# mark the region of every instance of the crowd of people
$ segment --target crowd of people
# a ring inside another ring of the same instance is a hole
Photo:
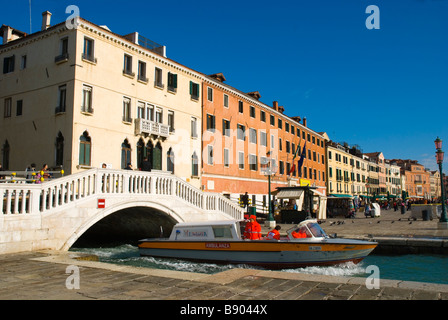
[[[25,169],[25,179],[26,183],[41,183],[44,181],[49,180],[53,178],[53,174],[49,171],[49,168],[47,164],[43,164],[42,168],[39,170],[36,169],[36,165],[33,163]],[[0,180],[5,180],[5,179],[7,175],[6,174],[2,174],[0,173]],[[3,168],[1,164],[0,165],[0,172],[5,172],[7,171]]]

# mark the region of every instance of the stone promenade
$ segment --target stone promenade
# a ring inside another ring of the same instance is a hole
[[[247,269],[233,269],[212,275],[114,265],[93,261],[79,253],[49,251],[0,255],[0,300],[44,300],[48,299],[67,300],[176,300],[178,308],[187,307],[188,301],[201,302],[215,300],[222,300],[234,304],[243,300],[255,300],[266,304],[270,300],[438,300],[448,300],[448,285],[434,284],[393,280],[381,280],[379,288],[368,289],[364,278],[339,277]],[[399,215],[393,212],[384,212],[380,218],[368,219],[361,216],[353,220],[347,219],[328,219],[322,226],[330,233],[337,233],[341,236],[347,235],[356,236],[366,235],[409,236],[444,236],[446,231],[437,230],[437,221],[408,221],[406,215]],[[181,310],[176,308],[169,310],[175,314]]]

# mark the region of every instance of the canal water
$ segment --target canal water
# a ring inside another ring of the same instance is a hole
[[[367,277],[373,274],[367,271],[369,265],[378,266],[380,279],[384,279],[425,282],[444,284],[448,284],[448,257],[444,255],[423,255],[419,254],[401,255],[394,256],[388,255],[378,255],[372,254],[367,257],[360,263],[356,265],[352,263],[343,264],[338,266],[326,267],[311,267],[283,270],[281,272],[302,273],[354,277]],[[224,271],[233,268],[255,268],[250,266],[238,265],[221,265],[205,263],[201,263],[172,259],[164,259],[148,257],[141,257],[137,247],[129,244],[126,244],[113,247],[95,248],[75,248],[70,251],[78,251],[96,255],[101,262],[133,266],[212,274]]]

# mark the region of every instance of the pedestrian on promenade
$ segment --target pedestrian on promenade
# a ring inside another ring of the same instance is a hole
[[[148,159],[148,157],[145,157],[143,160],[141,170],[144,171],[150,172],[151,170],[151,164]]]
[[[132,165],[131,163],[128,163],[125,169],[126,170],[133,170]]]

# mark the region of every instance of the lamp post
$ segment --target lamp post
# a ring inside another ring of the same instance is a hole
[[[270,228],[274,228],[276,225],[276,221],[275,221],[272,209],[271,196],[271,176],[274,172],[274,169],[272,165],[272,159],[270,155],[270,154],[269,150],[267,154],[265,173],[268,177],[268,218],[265,222],[265,226],[269,227]]]
[[[442,141],[438,136],[437,139],[434,141],[436,149],[436,156],[437,164],[439,165],[439,169],[441,178],[441,193],[442,207],[442,211],[441,216],[439,222],[439,228],[447,229],[448,227],[448,222],[445,205],[445,192],[443,182],[442,165],[444,157],[444,153],[442,150]]]

